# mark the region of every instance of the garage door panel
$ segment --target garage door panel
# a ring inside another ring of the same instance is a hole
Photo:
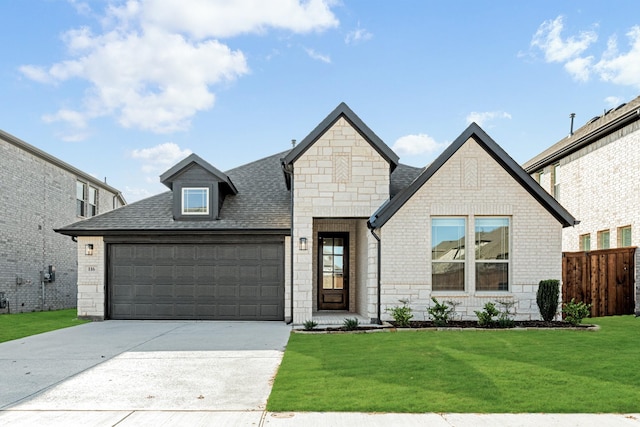
[[[282,320],[284,316],[284,249],[282,243],[232,243],[224,244],[109,244],[109,264],[108,277],[110,316],[115,319],[173,319]]]
[[[155,284],[154,287],[154,291],[153,293],[154,297],[173,297],[174,293],[174,285],[170,284]]]

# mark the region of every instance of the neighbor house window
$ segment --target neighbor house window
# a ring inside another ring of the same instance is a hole
[[[76,197],[77,201],[76,206],[76,212],[77,216],[85,217],[86,198],[87,192],[87,186],[84,182],[77,181],[76,186]]]
[[[610,234],[609,230],[602,230],[604,231],[599,231],[597,235],[598,239],[598,249],[609,249],[610,247]]]
[[[466,222],[465,218],[432,218],[431,231],[432,257],[432,289],[435,291],[465,291],[465,242]]]
[[[199,215],[209,215],[209,188],[182,188],[182,214]]]
[[[622,227],[618,228],[618,247],[624,247],[631,246],[631,226],[624,226],[626,227]]]
[[[476,291],[508,291],[509,287],[509,218],[476,218],[475,223],[475,247]]]
[[[591,249],[590,234],[582,234],[584,235],[580,235],[579,239],[580,243],[580,250],[583,251],[590,251]]]
[[[89,186],[88,189],[88,197],[86,207],[87,211],[86,212],[86,217],[91,217],[97,215],[97,194],[98,190],[96,188]]]
[[[560,195],[559,173],[559,164],[554,164],[552,167],[552,184],[553,196],[555,199],[559,199]]]

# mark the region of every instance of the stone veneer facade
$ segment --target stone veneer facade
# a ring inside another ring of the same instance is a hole
[[[450,300],[460,302],[457,314],[463,319],[477,320],[474,310],[481,310],[485,303],[491,301],[516,301],[517,320],[539,319],[539,312],[536,302],[537,284],[544,279],[561,279],[561,224],[493,159],[473,139],[469,139],[394,215],[381,229],[382,255],[381,299],[383,319],[391,319],[384,309],[399,305],[399,299],[408,299],[414,312],[414,320],[428,320],[426,308],[432,304],[431,297],[436,297],[439,301]],[[465,270],[465,291],[455,292],[431,291],[431,219],[435,216],[466,218],[466,241],[474,241],[473,219],[478,216],[510,217],[509,291],[483,292],[475,291],[475,270],[471,251],[467,251]]]
[[[635,122],[561,159],[557,168],[556,181],[559,185],[559,202],[581,222],[577,225],[563,229],[562,251],[570,252],[581,251],[580,237],[589,234],[591,243],[590,250],[601,249],[597,233],[609,230],[611,248],[621,247],[620,231],[622,227],[631,226],[631,246],[640,246],[640,194],[637,184],[640,180],[640,152],[640,120]],[[553,194],[552,183],[553,165],[533,174],[545,190]],[[636,250],[636,312],[640,311],[640,251]]]
[[[317,309],[315,269],[317,231],[350,231],[352,263],[350,294],[350,309],[364,316],[375,317],[369,300],[371,292],[375,292],[375,278],[370,275],[371,268],[375,268],[375,262],[369,258],[375,247],[375,238],[365,231],[366,219],[389,198],[390,168],[388,163],[342,116],[295,161],[293,176],[294,207],[293,218],[293,243],[303,237],[307,238],[309,250],[303,251],[294,244],[293,324],[299,324],[311,319]],[[359,254],[367,255],[365,259],[360,259]]]

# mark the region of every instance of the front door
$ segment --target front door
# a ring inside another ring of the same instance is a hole
[[[318,310],[348,310],[348,275],[349,269],[348,256],[349,252],[348,247],[349,233],[319,233],[318,238],[319,245],[318,250]]]

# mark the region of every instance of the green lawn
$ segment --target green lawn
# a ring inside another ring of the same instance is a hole
[[[494,330],[430,331],[362,334],[292,334],[290,339],[267,406],[268,411],[446,412],[512,413],[521,412],[571,413],[640,413],[640,318],[622,316],[590,319],[585,322],[600,324],[601,329],[595,332],[568,330]]]
[[[0,315],[0,342],[4,342],[58,329],[74,326],[88,322],[77,319],[77,309],[69,309],[64,310],[13,314],[4,314]]]

